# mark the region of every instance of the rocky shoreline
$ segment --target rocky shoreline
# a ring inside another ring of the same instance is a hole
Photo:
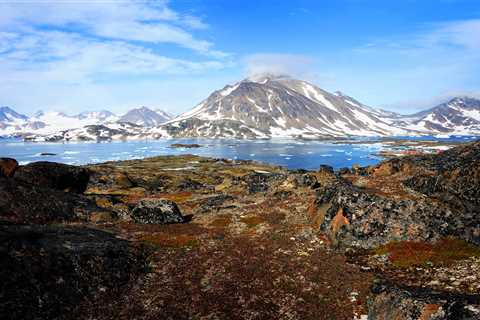
[[[387,160],[375,166],[346,168],[336,172],[326,165],[315,171],[293,170],[254,162],[205,158],[188,155],[113,162],[78,167],[49,162],[39,162],[21,166],[12,159],[0,159],[0,263],[1,267],[0,314],[8,314],[11,319],[212,319],[480,319],[480,142],[472,142],[432,155],[413,155]]]

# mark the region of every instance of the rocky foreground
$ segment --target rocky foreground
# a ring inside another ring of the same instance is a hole
[[[116,162],[80,167],[44,162],[19,167],[14,159],[1,159],[0,168],[0,316],[12,319],[339,319],[480,319],[480,141],[459,146],[438,155],[414,156],[391,159],[373,167],[346,168],[336,172],[324,165],[316,171],[291,170],[253,162],[211,159],[194,156],[175,156]]]

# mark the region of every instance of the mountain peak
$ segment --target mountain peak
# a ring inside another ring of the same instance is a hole
[[[263,73],[258,73],[260,74],[255,74],[243,80],[245,82],[268,83],[267,82],[271,81],[275,81],[289,79],[293,79],[292,77],[286,74]]]
[[[457,96],[452,98],[446,103],[449,104],[460,104],[460,105],[464,104],[468,104],[478,102],[476,103],[480,102],[480,100],[476,98],[469,96]]]
[[[295,79],[283,74],[259,74],[230,85],[216,91],[193,109],[168,122],[166,127],[171,126],[171,130],[178,130],[176,126],[179,122],[190,131],[184,134],[188,135],[214,137],[225,135],[236,137],[318,137],[356,135],[387,135],[404,133],[401,129],[393,128],[387,123],[379,119],[380,114],[358,102],[352,98],[334,95],[305,81]]]
[[[4,106],[0,107],[0,121],[12,122],[17,121],[27,121],[28,117],[25,115],[17,113],[16,111],[11,108],[7,106]]]
[[[0,108],[0,112],[12,112],[13,110],[13,112],[15,111],[10,108],[11,107],[5,106],[1,106]]]
[[[127,122],[143,126],[154,127],[169,120],[168,116],[165,114],[161,114],[145,106],[141,106],[141,107],[133,109],[129,111],[119,119],[119,122]]]

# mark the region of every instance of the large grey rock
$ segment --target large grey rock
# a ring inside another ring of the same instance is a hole
[[[185,219],[182,215],[178,207],[175,202],[169,200],[161,199],[142,199],[132,211],[131,216],[134,221],[138,223],[153,224],[158,224],[181,223],[185,222]]]

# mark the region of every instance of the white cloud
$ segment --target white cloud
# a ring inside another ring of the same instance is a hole
[[[209,26],[198,17],[193,16],[189,15],[185,15],[181,20],[183,24],[193,29],[207,29]]]
[[[91,1],[87,2],[79,1],[50,1],[20,2],[0,2],[0,28],[14,30],[24,29],[33,26],[64,28],[65,27],[76,27],[91,35],[130,41],[141,41],[153,43],[174,43],[186,48],[192,49],[207,55],[212,46],[210,42],[196,38],[190,33],[179,26],[183,25],[195,29],[204,29],[208,26],[199,18],[189,15],[181,15],[169,9],[164,1],[151,2],[139,1]]]
[[[257,53],[245,57],[244,61],[246,70],[247,76],[255,76],[261,74],[272,74],[296,76],[297,77],[306,78],[312,69],[313,59],[305,55],[270,53]]]
[[[196,62],[186,60],[171,58],[154,53],[151,49],[126,43],[121,41],[100,42],[86,39],[79,35],[56,31],[54,32],[37,32],[23,36],[12,38],[10,34],[0,36],[0,43],[9,43],[8,47],[3,45],[6,52],[2,55],[3,61],[0,65],[1,73],[9,75],[8,81],[28,81],[33,77],[40,77],[45,81],[63,81],[68,83],[91,82],[99,75],[141,75],[178,74],[196,72],[211,69],[218,69],[226,66],[226,62],[214,60],[207,60]],[[3,81],[7,81],[5,77]]]
[[[120,83],[135,96],[136,84],[140,79],[199,74],[206,71],[214,71],[230,66],[229,55],[213,48],[213,44],[194,35],[195,30],[206,30],[209,26],[199,18],[171,10],[165,1],[50,1],[5,1],[0,3],[0,72],[3,76],[0,81],[2,104],[7,102],[22,108],[43,101],[59,106],[64,105],[97,104],[114,98],[115,93],[107,93],[109,89],[114,90]],[[82,90],[83,94],[79,96],[75,90]],[[96,100],[87,102],[87,96]],[[161,53],[165,47],[169,53]],[[86,94],[87,88],[94,94]],[[180,51],[181,58],[175,55]],[[140,95],[138,101],[143,102]]]
[[[455,21],[436,25],[432,31],[420,37],[420,43],[424,45],[433,46],[452,45],[460,47],[466,50],[480,50],[480,19],[473,19],[471,20]]]

